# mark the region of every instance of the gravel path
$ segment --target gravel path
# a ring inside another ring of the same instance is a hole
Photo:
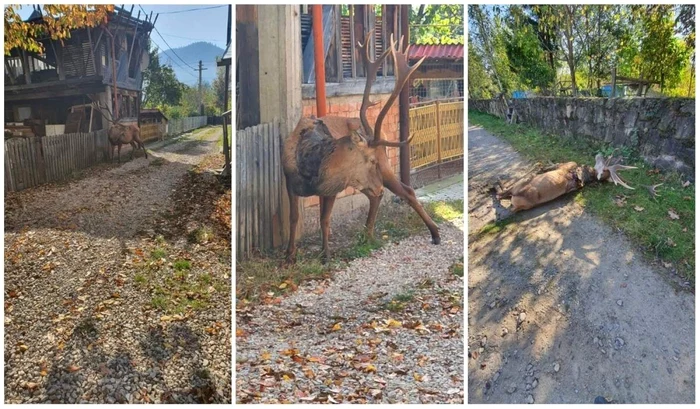
[[[122,164],[104,165],[90,171],[84,178],[59,185],[51,185],[7,195],[5,205],[5,403],[87,403],[230,402],[230,276],[230,260],[217,259],[223,252],[217,246],[188,244],[186,238],[156,239],[154,233],[170,223],[160,215],[175,208],[172,195],[181,187],[188,170],[216,152],[216,141],[221,138],[221,129],[209,128],[181,138],[176,142],[149,149],[148,160],[138,153],[136,159]],[[171,261],[177,258],[191,260],[191,269],[183,281],[206,274],[212,281],[208,308],[167,315],[152,306],[152,288],[138,277],[145,274],[157,281],[173,274]],[[163,257],[151,258],[150,248],[164,248]],[[218,282],[228,282],[228,288]]]
[[[516,216],[515,221],[496,233],[478,235],[478,230],[496,216],[488,187],[499,177],[518,177],[529,167],[507,144],[480,128],[470,126],[468,139],[469,171],[468,320],[469,346],[468,375],[469,403],[593,403],[595,398],[601,396],[618,403],[695,403],[694,295],[676,289],[667,282],[668,271],[646,261],[624,236],[588,214],[568,196]]]
[[[275,304],[237,309],[236,368],[236,398],[238,403],[293,403],[316,402],[393,403],[463,403],[463,279],[447,270],[464,255],[462,219],[441,225],[442,245],[435,246],[426,241],[423,235],[415,236],[376,251],[369,257],[355,260],[329,280],[309,282]],[[398,303],[404,308],[390,308]]]

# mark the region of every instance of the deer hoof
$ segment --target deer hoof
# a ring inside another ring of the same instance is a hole
[[[432,237],[432,244],[437,245],[439,245],[441,241],[441,240],[440,236],[434,236],[436,237]]]

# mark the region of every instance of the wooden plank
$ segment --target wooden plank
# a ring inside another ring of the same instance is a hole
[[[236,165],[236,207],[235,211],[236,217],[236,244],[237,248],[236,255],[236,259],[238,260],[242,259],[243,249],[243,242],[242,238],[244,214],[241,210],[242,208],[242,193],[243,189],[242,176],[243,175],[242,168],[243,161],[242,152],[242,140],[243,136],[240,131],[236,131],[235,145]]]
[[[280,194],[281,190],[280,177],[280,170],[279,161],[280,163],[279,146],[280,124],[278,120],[273,121],[273,134],[271,138],[272,146],[271,153],[272,173],[272,211],[271,211],[273,227],[272,231],[273,235],[272,248],[276,247],[283,242],[281,225],[282,221],[281,216],[281,207]]]
[[[269,250],[270,246],[269,242],[270,234],[270,227],[269,223],[270,219],[269,206],[269,191],[270,187],[269,178],[270,173],[269,150],[269,144],[268,142],[272,133],[272,124],[266,124],[267,128],[265,135],[261,140],[261,154],[262,180],[263,192],[261,209],[263,226],[263,235],[262,246],[264,250]]]
[[[252,139],[252,129],[248,127],[246,137],[246,174],[247,172],[246,184],[246,254],[250,255],[250,251],[252,242],[252,197],[251,193],[253,185],[252,184],[252,157],[251,153]]]
[[[259,144],[261,128],[262,127],[258,126],[254,128],[252,156],[253,173],[252,171],[253,181],[252,199],[253,207],[253,217],[254,221],[253,228],[253,248],[259,249],[260,227],[259,203],[260,193],[260,179],[259,148]]]

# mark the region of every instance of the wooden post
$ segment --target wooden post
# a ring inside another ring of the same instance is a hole
[[[440,108],[439,101],[435,101],[436,122],[437,138],[437,148],[438,156],[437,161],[438,179],[441,179],[441,168],[442,154],[441,139],[440,116]]]
[[[314,57],[315,79],[316,102],[317,108],[317,117],[324,117],[326,113],[325,70],[325,59],[323,41],[323,14],[322,5],[312,5],[312,25],[314,45]]]
[[[303,67],[301,46],[300,5],[276,5],[274,6],[265,6],[264,11],[258,14],[258,42],[260,49],[267,51],[259,53],[260,105],[260,120],[264,123],[280,121],[278,148],[288,134],[292,132],[301,117],[302,107],[301,81]],[[277,176],[281,181],[281,188],[277,195],[279,205],[278,222],[272,226],[279,226],[272,232],[278,243],[286,243],[289,233],[289,204],[284,175],[281,171]],[[304,216],[303,205],[301,205],[298,235],[301,234]],[[241,84],[245,77],[241,77]]]
[[[410,124],[409,115],[409,84],[407,83],[401,90],[399,97],[399,118],[400,130],[399,141],[407,141],[409,136],[409,128]],[[410,185],[410,150],[408,144],[406,144],[400,148],[400,179],[405,185]],[[402,32],[406,33],[403,38],[403,50],[407,49],[409,41],[408,35],[408,23],[409,5],[402,5],[400,8],[400,15]]]
[[[350,18],[349,21],[351,41],[351,54],[350,52],[351,60],[351,77],[355,78],[357,74],[356,69],[356,60],[355,56],[356,56],[355,34],[354,11],[354,5],[349,5]]]
[[[259,53],[259,44],[265,44],[259,41],[258,18],[258,5],[236,5],[237,51],[237,59],[243,62],[237,67],[240,80],[239,98],[242,102],[238,108],[239,110],[238,116],[240,121],[239,126],[242,129],[259,124],[261,120],[261,114],[260,67],[266,67],[260,63],[260,59],[268,59]],[[265,6],[265,12],[260,16],[261,20],[265,19],[264,14],[268,14],[269,6]]]
[[[336,58],[337,68],[337,83],[343,82],[344,79],[342,53],[341,31],[342,21],[342,13],[340,5],[336,5],[334,9],[336,19],[335,20],[336,24],[335,25],[335,45],[337,60]]]
[[[612,71],[612,81],[611,98],[615,98],[616,94],[616,68],[617,67],[613,66]]]

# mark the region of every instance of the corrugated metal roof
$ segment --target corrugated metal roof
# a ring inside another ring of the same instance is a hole
[[[412,60],[427,57],[427,59],[458,60],[463,60],[464,56],[464,45],[411,45],[409,52],[409,59]]]

